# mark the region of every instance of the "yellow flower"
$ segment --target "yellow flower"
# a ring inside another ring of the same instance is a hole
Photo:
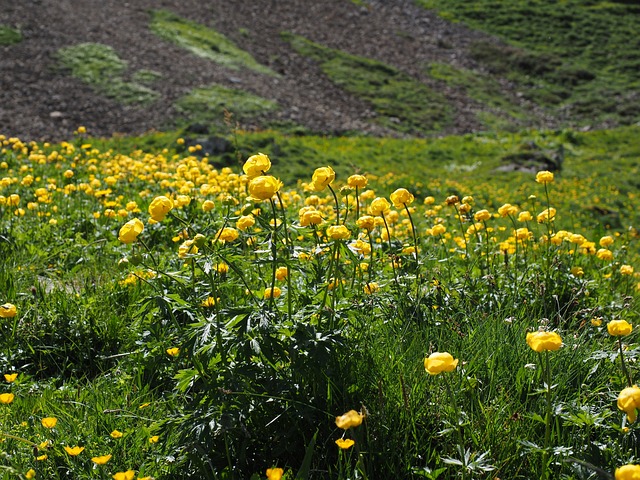
[[[37,462],[38,461],[43,461],[47,459],[48,457],[47,453],[42,455],[36,457]]]
[[[326,232],[328,237],[334,240],[345,240],[350,238],[351,234],[347,227],[343,225],[335,225],[329,227]]]
[[[0,305],[0,318],[12,318],[16,316],[17,314],[17,310],[16,306],[10,303],[6,303],[2,305]]]
[[[371,215],[380,216],[389,213],[391,206],[385,198],[381,197],[376,197],[371,203],[369,207],[369,212]]]
[[[364,230],[370,231],[374,229],[375,225],[375,221],[374,217],[368,215],[364,215],[357,220],[356,223],[358,227]]]
[[[282,477],[285,471],[281,468],[270,468],[266,470],[266,475],[268,480],[281,480]]]
[[[514,215],[518,212],[518,207],[512,205],[507,203],[498,208],[498,212],[501,217],[505,217],[509,216]]]
[[[84,447],[74,446],[75,447],[64,446],[64,450],[71,456],[76,456],[80,454],[84,449]]]
[[[403,188],[399,188],[393,192],[390,196],[390,198],[395,208],[400,208],[410,204],[414,201],[414,197],[407,189]]]
[[[224,275],[228,273],[230,267],[229,266],[229,265],[223,262],[221,262],[217,264],[215,268],[218,273]]]
[[[281,188],[282,184],[279,180],[272,176],[259,176],[252,179],[249,183],[248,188],[251,198],[262,201],[271,199]]]
[[[525,222],[533,220],[533,218],[530,212],[528,211],[523,211],[518,214],[518,216],[517,220],[520,222]]]
[[[276,279],[281,281],[285,279],[288,275],[288,269],[286,266],[282,266],[277,268],[275,273]]]
[[[628,265],[621,265],[619,271],[621,275],[631,275],[634,273],[634,269],[632,266]]]
[[[158,443],[159,439],[159,436],[157,435],[153,436],[151,436],[148,441],[149,441],[150,444],[153,444]]]
[[[249,157],[243,166],[243,170],[249,178],[254,178],[265,174],[271,167],[271,163],[269,158],[267,155],[260,153]]]
[[[546,209],[539,214],[537,216],[537,222],[540,223],[550,222],[554,220],[555,220],[556,213],[556,209],[552,207],[548,207],[550,208]]]
[[[30,480],[36,477],[36,473],[34,469],[29,469],[25,474],[25,478]]]
[[[610,335],[615,336],[624,336],[629,335],[632,331],[632,325],[627,322],[628,321],[622,320],[611,320],[607,325],[607,330]]]
[[[122,438],[124,434],[118,430],[116,429],[111,432],[110,435],[112,438],[117,439]]]
[[[552,183],[554,179],[554,175],[552,172],[546,171],[541,171],[536,174],[536,182],[543,184],[545,184]]]
[[[3,393],[1,394],[0,395],[0,404],[8,404],[12,403],[15,397],[13,393]]]
[[[204,212],[208,212],[212,210],[215,206],[214,202],[210,200],[205,200],[202,204],[202,209]]]
[[[51,429],[55,427],[57,423],[57,418],[55,417],[46,417],[41,420],[41,422],[42,426],[46,428]]]
[[[600,248],[596,253],[596,256],[598,259],[610,261],[613,260],[613,253],[609,250],[604,248]]]
[[[172,200],[165,196],[159,196],[154,198],[154,199],[149,206],[148,211],[152,219],[158,222],[162,221],[173,207],[173,203]]]
[[[251,215],[242,215],[236,222],[236,226],[239,230],[244,231],[251,227],[255,224],[255,218]]]
[[[333,169],[329,166],[325,167],[321,167],[316,169],[312,177],[312,185],[315,191],[319,191],[323,190],[335,180],[335,173]]]
[[[458,359],[454,359],[450,353],[446,352],[434,352],[429,357],[425,358],[424,363],[425,370],[431,375],[436,375],[445,372],[450,372],[456,369],[459,361]]]
[[[218,241],[232,242],[236,240],[239,236],[239,232],[235,229],[230,227],[225,227],[217,233],[216,237]]]
[[[336,440],[335,442],[339,448],[345,450],[351,448],[355,443],[355,441],[351,439],[341,439],[343,438]]]
[[[265,289],[264,294],[264,298],[267,299],[273,298],[277,298],[281,296],[281,289],[278,287],[273,287],[273,291],[270,287]]]
[[[353,188],[359,187],[357,188],[363,188],[367,186],[368,180],[365,176],[356,174],[349,177],[348,176],[347,182],[348,186],[349,186]]]
[[[299,212],[300,226],[306,227],[312,225],[319,225],[323,220],[321,212],[312,206],[305,206],[300,209]]]
[[[176,357],[179,355],[179,348],[177,347],[167,348],[166,352],[169,356]]]
[[[18,373],[15,373],[11,374],[4,374],[4,376],[5,380],[9,383],[12,383],[17,379]]]
[[[448,206],[453,206],[459,203],[459,197],[456,195],[450,195],[452,196],[448,196],[445,200],[445,204]]]
[[[474,220],[478,222],[479,221],[485,221],[490,219],[491,215],[489,211],[485,209],[477,211],[474,215]]]
[[[364,293],[370,295],[374,293],[380,289],[379,284],[375,282],[370,282],[364,285]]]
[[[118,472],[116,473],[111,477],[115,480],[133,480],[135,476],[135,471],[133,470],[129,470],[125,472]]]
[[[601,318],[594,318],[590,320],[591,325],[595,327],[600,327],[603,321]]]
[[[614,238],[611,236],[603,236],[599,241],[599,245],[604,248],[608,247],[614,243]]]
[[[636,422],[637,414],[636,410],[640,407],[640,389],[635,384],[634,386],[625,388],[619,394],[617,401],[618,408],[626,413],[630,423]]]
[[[208,308],[214,307],[216,304],[220,299],[219,298],[217,299],[213,297],[209,296],[201,303],[201,306]]]
[[[615,480],[640,480],[640,465],[629,464],[615,469]]]
[[[575,276],[583,276],[584,274],[583,268],[578,266],[575,266],[570,269],[570,273]]]
[[[120,230],[118,239],[123,243],[128,244],[134,242],[137,238],[140,233],[144,230],[144,224],[139,219],[135,218],[123,224]]]
[[[99,465],[103,465],[107,463],[112,457],[111,453],[106,455],[104,455],[96,457],[92,457],[91,459],[95,464]]]
[[[337,427],[346,430],[350,428],[357,427],[362,423],[364,416],[360,413],[354,410],[350,410],[341,416],[336,417],[335,423]]]
[[[536,352],[551,351],[556,351],[562,346],[562,340],[560,335],[555,332],[540,331],[526,333],[526,343]]]

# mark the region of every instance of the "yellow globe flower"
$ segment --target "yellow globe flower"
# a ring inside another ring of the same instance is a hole
[[[336,445],[341,449],[345,450],[351,448],[355,443],[355,441],[351,439],[339,439],[335,441]]]
[[[315,191],[319,191],[323,190],[335,180],[335,173],[333,169],[329,166],[325,167],[321,167],[316,169],[312,177],[312,185]]]
[[[613,260],[613,253],[609,250],[605,248],[600,248],[596,253],[596,257],[601,260],[609,261]]]
[[[202,205],[202,209],[204,212],[208,212],[212,210],[215,206],[214,202],[210,200],[205,200]]]
[[[389,213],[391,206],[385,198],[381,197],[376,197],[371,203],[369,207],[369,212],[371,215],[380,216]]]
[[[281,289],[278,287],[273,287],[273,289],[269,287],[265,289],[264,294],[264,298],[266,299],[277,298],[281,296]]]
[[[349,186],[353,188],[359,187],[357,188],[363,188],[367,186],[368,180],[365,176],[356,174],[349,177],[348,176],[347,182],[348,186]]]
[[[640,407],[640,389],[635,384],[634,386],[625,388],[620,392],[617,401],[617,405],[619,409],[625,412],[628,418],[631,423],[635,422],[637,418],[637,414],[636,410]]]
[[[434,352],[428,357],[424,359],[424,366],[426,371],[431,375],[436,375],[445,372],[450,372],[456,369],[459,361],[458,359],[454,359],[450,353],[446,352]]]
[[[42,426],[46,428],[51,429],[55,427],[58,421],[56,417],[46,417],[41,420],[41,422]]]
[[[6,303],[2,305],[0,305],[0,318],[12,318],[16,316],[17,314],[17,310],[16,306],[10,303]]]
[[[239,233],[236,229],[229,227],[225,227],[216,234],[217,241],[231,242],[235,241],[238,237]]]
[[[154,198],[154,199],[149,206],[148,211],[151,217],[154,221],[158,222],[162,221],[173,207],[173,201],[165,196],[159,196]]]
[[[356,221],[356,225],[360,228],[364,230],[369,231],[373,230],[375,227],[375,218],[371,216],[367,215],[365,215],[361,217]]]
[[[148,440],[150,444],[155,444],[159,442],[159,436],[157,435],[153,435],[155,436],[151,436]]]
[[[29,469],[25,474],[25,478],[29,480],[30,480],[36,477],[36,471],[33,469]]]
[[[144,224],[139,219],[135,218],[123,224],[120,230],[118,239],[123,243],[128,244],[134,242],[137,238],[140,233],[144,230]]]
[[[549,207],[537,215],[537,222],[540,223],[550,222],[555,220],[556,214],[556,209],[552,207]]]
[[[501,217],[505,217],[509,216],[514,215],[519,212],[518,211],[518,207],[512,205],[507,203],[498,208],[498,213]]]
[[[621,265],[619,269],[619,273],[622,275],[632,275],[634,272],[634,267],[629,265]]]
[[[562,340],[560,335],[555,332],[540,331],[526,333],[526,343],[536,352],[551,351],[556,351],[562,346]]]
[[[393,192],[390,196],[390,198],[395,208],[400,208],[406,205],[410,204],[414,201],[414,197],[407,189],[403,188],[399,188]]]
[[[279,180],[272,176],[259,176],[252,179],[249,183],[248,188],[251,198],[253,199],[262,201],[271,199],[281,188],[282,184]]]
[[[604,248],[606,248],[610,246],[614,243],[614,238],[611,236],[602,236],[599,241],[599,245]]]
[[[103,465],[107,463],[112,457],[111,453],[106,455],[99,456],[90,458],[95,464],[99,465]]]
[[[335,423],[337,427],[346,430],[361,425],[364,418],[362,414],[354,410],[350,410],[341,416],[336,417]]]
[[[275,275],[277,280],[281,281],[285,279],[288,275],[288,269],[285,265],[281,267],[277,267]]]
[[[0,395],[0,404],[8,404],[12,403],[15,397],[13,393],[3,393],[1,394]]]
[[[536,182],[543,184],[545,184],[552,183],[554,179],[554,175],[552,172],[548,171],[541,171],[536,174]]]
[[[177,347],[167,348],[166,352],[169,356],[176,357],[179,355],[179,348]]]
[[[517,220],[520,222],[526,222],[531,221],[534,219],[529,211],[523,211],[518,214]]]
[[[268,156],[259,152],[258,154],[249,157],[243,166],[243,170],[249,178],[254,178],[265,174],[271,167],[271,162]]]
[[[270,468],[266,470],[266,475],[268,480],[281,480],[282,477],[285,471],[281,468]]]
[[[65,446],[64,449],[70,456],[76,456],[80,454],[84,449],[84,447],[75,446],[73,447]]]
[[[116,473],[111,477],[115,480],[133,480],[135,476],[135,471],[133,470],[129,470],[125,472],[118,472]]]
[[[480,210],[478,210],[474,215],[474,219],[476,222],[489,220],[490,219],[492,215],[491,214],[488,210],[484,209]]]
[[[4,374],[4,376],[5,380],[9,383],[12,383],[17,379],[18,373],[15,373],[11,374]]]
[[[306,227],[312,225],[319,225],[323,220],[321,212],[312,206],[304,206],[299,211],[299,219],[301,227]]]
[[[615,469],[615,480],[640,480],[640,465],[629,464]]]
[[[347,227],[343,225],[335,225],[329,227],[326,232],[327,236],[333,240],[345,240],[350,238],[351,234]]]
[[[121,438],[125,435],[123,433],[116,429],[111,432],[110,435],[112,438],[117,439]]]
[[[251,215],[242,215],[236,222],[236,226],[239,230],[244,231],[251,227],[255,225],[255,218]]]
[[[615,336],[624,336],[629,335],[632,331],[632,325],[627,322],[628,321],[622,320],[611,320],[607,325],[607,330],[610,335]]]

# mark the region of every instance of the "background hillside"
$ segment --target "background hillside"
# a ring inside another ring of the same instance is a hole
[[[198,2],[194,0],[128,2],[35,0],[24,2],[5,2],[0,11],[0,124],[3,134],[29,139],[59,140],[70,137],[78,125],[86,125],[92,134],[106,137],[114,133],[138,134],[153,130],[195,125],[196,130],[224,128],[224,109],[233,114],[232,122],[245,129],[274,128],[298,132],[408,136],[429,136],[503,129],[578,127],[610,127],[636,123],[640,118],[638,95],[640,88],[638,30],[639,7],[632,2],[531,2],[370,0]]]

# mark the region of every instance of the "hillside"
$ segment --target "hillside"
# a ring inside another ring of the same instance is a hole
[[[473,10],[457,2],[413,2],[408,0],[248,2],[145,0],[127,3],[105,1],[67,2],[40,0],[7,3],[0,11],[0,122],[3,134],[29,139],[59,140],[70,137],[78,125],[86,125],[93,135],[138,134],[153,130],[195,125],[196,130],[223,128],[225,109],[233,114],[231,122],[245,129],[275,128],[298,132],[407,136],[429,136],[502,129],[576,127],[587,128],[608,127],[638,122],[638,76],[633,57],[618,70],[606,64],[606,54],[591,64],[568,62],[564,56],[576,54],[557,45],[571,45],[576,33],[568,30],[565,38],[554,38],[552,54],[539,48],[544,39],[510,38],[510,31],[491,23],[492,2],[473,2]],[[582,2],[601,9],[597,12],[604,24],[620,17],[630,29],[639,22],[637,8],[619,2]],[[610,60],[618,66],[625,54],[624,29],[611,46],[618,53]],[[591,18],[592,10],[573,9],[576,18]],[[551,8],[549,2],[536,2],[543,15]],[[579,38],[582,48],[593,51],[598,45],[584,45],[585,38]],[[501,12],[502,21],[511,22],[510,13]],[[448,8],[439,14],[431,8]]]

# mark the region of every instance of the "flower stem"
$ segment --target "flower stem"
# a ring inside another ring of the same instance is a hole
[[[628,387],[631,387],[633,384],[631,376],[629,371],[626,365],[624,358],[622,343],[621,338],[622,337],[618,336],[618,343],[620,355],[621,362],[621,366],[624,374],[627,380]]]

